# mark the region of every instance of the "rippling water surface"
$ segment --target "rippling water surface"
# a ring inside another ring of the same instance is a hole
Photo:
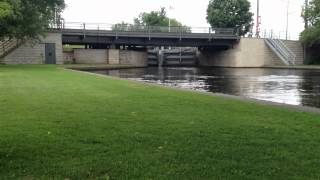
[[[276,69],[250,68],[174,68],[164,68],[150,67],[148,68],[129,69],[100,71],[91,71],[91,72],[113,76],[140,81],[181,88],[217,93],[221,93],[247,97],[256,99],[289,104],[311,106],[320,108],[320,70],[298,70]]]

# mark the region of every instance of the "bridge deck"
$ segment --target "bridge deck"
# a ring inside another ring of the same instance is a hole
[[[201,33],[183,32],[180,28],[175,30],[172,32],[157,32],[149,28],[137,31],[133,30],[108,30],[86,29],[65,28],[61,30],[62,32],[62,38],[63,44],[90,44],[123,45],[153,46],[193,46],[197,47],[204,46],[202,47],[211,46],[230,46],[241,38],[235,33],[234,29],[226,29],[218,28],[214,29],[210,28],[207,33]]]

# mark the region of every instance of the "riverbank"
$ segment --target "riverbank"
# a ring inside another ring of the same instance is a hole
[[[140,68],[144,68],[146,66],[142,66],[124,65],[119,65],[101,64],[67,64],[63,65],[60,65],[60,67],[68,69],[79,70],[87,71],[92,70],[104,70],[121,69]]]
[[[290,69],[305,70],[320,70],[320,65],[302,65],[298,66],[266,66],[265,68],[281,69]]]
[[[114,179],[277,179],[306,179],[319,177],[320,139],[319,125],[320,121],[319,115],[301,112],[295,112],[282,108],[202,94],[158,87],[127,81],[64,70],[58,66],[36,66],[0,66],[0,124],[2,128],[0,132],[0,176],[4,178],[77,179],[91,179],[95,178]]]

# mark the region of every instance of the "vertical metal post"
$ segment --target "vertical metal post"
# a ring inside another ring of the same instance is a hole
[[[307,19],[308,13],[308,8],[309,8],[308,4],[308,0],[305,0],[305,5],[304,14],[305,28],[306,30],[308,27],[308,17]]]
[[[260,2],[261,1],[257,0],[257,15],[256,19],[257,17],[256,22],[256,37],[259,38],[260,38]]]
[[[179,30],[179,35],[180,35],[179,39],[181,42],[182,38],[182,27],[180,25]]]
[[[2,54],[5,54],[5,43],[2,44],[3,52]]]
[[[83,25],[83,37],[85,37],[86,24],[84,22]]]
[[[286,40],[288,40],[288,36],[289,22],[289,6],[290,2],[291,1],[287,0],[287,14],[286,27]]]
[[[169,17],[169,34],[171,31],[171,19]]]
[[[308,25],[308,21],[309,5],[308,0],[305,0],[305,6],[304,13],[305,29],[308,29],[309,23]],[[303,58],[304,63],[306,63],[308,59],[307,54],[307,49],[306,45],[304,45],[304,49]]]
[[[149,40],[150,42],[151,38],[150,26],[146,26],[148,27],[148,32]]]
[[[180,46],[180,50],[179,48],[180,52],[179,56],[180,60],[179,58],[180,65],[182,62],[182,48]]]
[[[118,38],[118,25],[116,23],[115,28],[116,26],[115,30],[116,36],[116,41]]]

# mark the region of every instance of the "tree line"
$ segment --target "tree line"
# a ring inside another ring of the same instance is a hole
[[[49,26],[49,24],[57,20],[65,7],[65,3],[64,0],[2,0],[0,3],[0,39],[7,37],[13,37],[21,39],[24,38],[37,38],[45,32]],[[207,21],[212,27],[219,28],[240,28],[239,35],[245,35],[249,31],[252,24],[252,17],[253,15],[250,11],[250,4],[248,0],[210,0],[207,12]],[[163,27],[168,26],[170,20],[171,31],[178,31],[191,32],[191,28],[175,19],[168,17],[165,8],[162,8],[158,11],[144,12],[134,19],[134,24],[122,22],[115,25],[112,29],[121,30],[125,28],[129,29],[137,29],[146,26],[154,26]],[[175,29],[175,27],[179,27],[181,29]],[[163,31],[167,31],[165,28]]]
[[[44,33],[47,29],[49,24],[53,22],[57,18],[64,8],[65,4],[64,0],[1,0],[0,5],[0,39],[7,37],[14,37],[19,39],[28,38],[37,38]]]
[[[65,6],[64,0],[1,0],[0,5],[0,39],[5,37],[26,38],[37,38],[45,32],[51,23],[58,19]],[[248,34],[253,26],[253,15],[250,11],[251,3],[247,0],[210,0],[207,10],[207,21],[213,28],[237,28],[240,36]],[[157,11],[145,12],[141,13],[138,17],[134,18],[132,24],[123,22],[114,25],[113,29],[118,30],[124,30],[124,28],[136,30],[144,26],[157,26],[162,27],[169,26],[169,20],[173,31],[175,31],[174,27],[182,27],[184,32],[191,32],[191,28],[175,19],[169,19],[165,8],[162,8]],[[307,21],[308,27],[301,34],[301,40],[305,45],[310,46],[320,44],[320,0],[311,0],[303,15],[304,19]]]
[[[308,47],[316,46],[320,44],[320,0],[312,0],[308,5],[305,10],[303,16],[306,22],[307,27],[306,28],[301,34],[300,40]]]

